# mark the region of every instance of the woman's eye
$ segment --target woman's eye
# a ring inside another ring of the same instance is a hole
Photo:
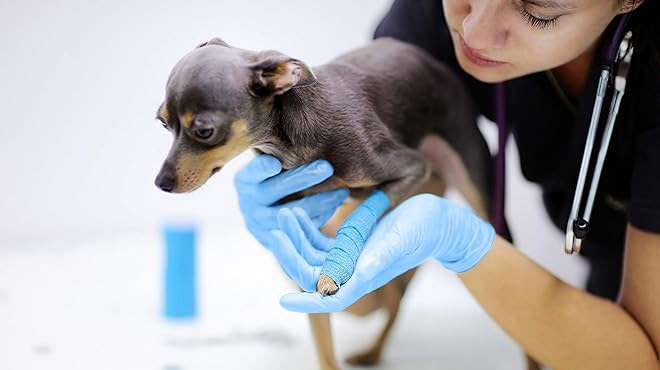
[[[213,128],[199,128],[201,129],[196,129],[194,132],[195,136],[201,139],[206,139],[210,138],[213,134],[214,131]]]
[[[528,10],[523,7],[519,9],[521,14],[531,26],[543,29],[546,29],[555,26],[559,17],[557,17],[550,19],[546,19],[540,18],[531,14]]]

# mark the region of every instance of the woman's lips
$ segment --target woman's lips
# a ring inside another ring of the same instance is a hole
[[[495,67],[504,64],[504,62],[497,61],[487,58],[483,56],[466,44],[462,37],[459,35],[461,49],[463,53],[469,61],[476,65],[483,67]]]

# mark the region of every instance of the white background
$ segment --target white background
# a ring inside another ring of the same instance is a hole
[[[237,158],[195,193],[184,195],[165,194],[152,185],[172,138],[153,117],[164,96],[165,82],[173,63],[197,44],[216,35],[244,49],[277,49],[315,66],[368,41],[376,24],[390,4],[379,0],[347,1],[142,1],[138,2],[90,1],[0,1],[0,107],[2,127],[0,154],[0,349],[0,368],[92,368],[88,361],[104,354],[110,358],[123,358],[128,351],[146,364],[134,367],[108,362],[108,368],[150,368],[174,353],[158,338],[168,326],[159,320],[160,258],[159,224],[167,220],[196,220],[201,230],[201,291],[204,319],[191,329],[192,336],[208,330],[228,330],[224,320],[234,319],[241,331],[265,327],[253,318],[275,315],[300,337],[300,346],[310,354],[281,368],[312,368],[314,356],[302,317],[284,312],[276,305],[278,295],[291,288],[280,276],[276,266],[244,229],[232,183],[234,172],[250,158],[249,154]],[[445,315],[438,327],[463,323],[472,327],[450,329],[448,333],[492,333],[492,341],[477,347],[487,352],[497,341],[510,350],[466,360],[457,355],[453,363],[460,368],[475,368],[496,360],[520,362],[516,347],[480,310],[452,276],[432,266],[422,272],[405,307],[416,314],[404,315],[393,342],[410,343],[406,336],[424,335],[410,328],[427,328],[414,317]],[[507,213],[519,247],[564,278],[578,286],[585,277],[582,261],[562,254],[562,235],[549,224],[543,211],[538,189],[520,178],[514,145],[509,145]],[[88,339],[95,334],[121,325],[138,330],[130,335],[119,331],[95,352]],[[402,360],[393,348],[392,361],[409,364],[428,355],[418,342]],[[470,336],[459,342],[445,333],[443,337],[460,354],[474,344]],[[452,294],[445,297],[461,310],[436,305],[438,284]],[[256,298],[245,291],[272,283],[273,294]],[[259,301],[262,311],[245,315],[244,304]],[[134,353],[126,349],[139,342],[154,351]],[[235,347],[223,353],[227,361],[242,356]],[[271,350],[268,355],[291,359],[291,352]],[[492,125],[484,124],[488,139],[493,139]],[[120,316],[122,324],[113,323],[108,316]],[[207,368],[191,360],[192,368]],[[183,362],[197,356],[182,354]],[[431,341],[437,333],[426,332]],[[338,326],[353,327],[340,320]],[[82,331],[69,331],[72,325]]]

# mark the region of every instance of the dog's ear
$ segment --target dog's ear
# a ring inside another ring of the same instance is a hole
[[[317,82],[316,77],[308,66],[302,62],[277,52],[264,52],[259,55],[258,61],[250,66],[252,73],[252,79],[249,90],[252,95],[262,97],[282,94],[293,88],[303,87],[311,85]]]
[[[211,39],[196,46],[196,48],[205,47],[203,46],[212,45],[217,45],[222,46],[229,47],[229,44],[228,44],[223,40],[221,38],[215,37]]]

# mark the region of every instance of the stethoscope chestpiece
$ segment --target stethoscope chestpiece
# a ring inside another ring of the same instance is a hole
[[[585,239],[587,234],[589,230],[589,222],[581,218],[579,219],[572,220],[567,228],[567,233],[566,237],[567,239],[565,245],[565,252],[568,254],[579,253],[581,249],[583,239]]]

